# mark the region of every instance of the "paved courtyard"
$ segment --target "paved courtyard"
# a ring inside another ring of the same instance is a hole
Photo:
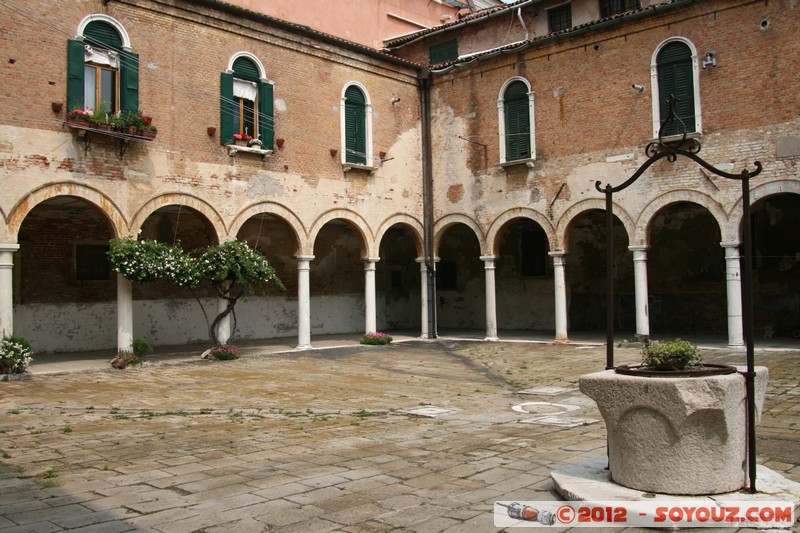
[[[107,369],[36,375],[31,381],[0,383],[0,528],[4,531],[162,531],[166,532],[331,531],[493,531],[492,503],[497,500],[559,500],[549,476],[552,470],[605,454],[605,429],[595,405],[577,390],[579,375],[604,369],[604,345],[505,342],[493,343],[440,340],[436,342],[411,341],[382,347],[362,346],[258,355],[254,349],[243,360],[151,363],[141,368],[118,371]],[[800,351],[758,351],[757,362],[770,368],[770,382],[758,438],[758,462],[800,483]],[[707,361],[743,363],[743,353],[718,350],[706,352]],[[616,350],[618,363],[638,363],[639,347],[623,346]]]

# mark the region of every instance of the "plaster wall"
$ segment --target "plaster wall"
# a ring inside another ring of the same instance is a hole
[[[93,303],[27,304],[15,306],[15,334],[34,340],[36,351],[40,353],[108,349],[116,348],[116,302],[97,302]],[[207,325],[195,299],[157,300],[136,300],[133,305],[134,337],[145,338],[152,346],[165,346],[208,341]],[[243,339],[290,337],[297,335],[297,303],[295,298],[275,297],[249,297],[237,303],[237,325],[236,338]],[[312,325],[315,336],[356,331],[363,327],[364,315],[363,295],[323,295],[312,298]],[[203,303],[210,315],[216,308],[216,299],[202,298]]]
[[[385,39],[420,30],[424,27],[433,27],[442,23],[442,17],[448,17],[454,20],[458,9],[438,1],[418,0],[379,0],[367,2],[356,0],[341,0],[334,2],[327,0],[306,0],[302,2],[277,2],[266,0],[231,0],[229,3],[282,19],[306,25],[320,31],[341,37],[374,48],[381,48]],[[413,24],[405,20],[419,23]]]

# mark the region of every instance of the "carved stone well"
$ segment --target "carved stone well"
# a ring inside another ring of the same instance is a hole
[[[580,390],[596,402],[607,426],[609,467],[612,481],[626,487],[647,492],[682,495],[710,495],[736,491],[744,487],[746,482],[746,378],[740,373],[699,377],[652,377],[625,375],[609,370],[580,377]],[[755,367],[756,405],[759,419],[768,376],[767,367]]]

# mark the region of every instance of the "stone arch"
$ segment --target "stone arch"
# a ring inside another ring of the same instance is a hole
[[[690,202],[701,206],[707,209],[717,222],[721,233],[722,241],[735,240],[725,233],[728,226],[728,217],[721,204],[705,193],[687,189],[681,189],[665,193],[652,200],[639,215],[636,227],[641,228],[641,233],[637,233],[631,241],[631,245],[647,245],[649,241],[650,226],[654,218],[659,211],[671,204],[679,202]]]
[[[763,199],[778,194],[796,194],[800,195],[800,183],[796,180],[781,179],[765,183],[751,189],[750,196],[750,204],[751,206]],[[726,228],[727,231],[723,231],[723,241],[739,241],[740,230],[742,218],[742,208],[741,195],[737,200],[728,213],[728,224]]]
[[[10,211],[7,221],[7,228],[9,239],[16,241],[20,227],[24,219],[36,205],[53,198],[61,196],[71,196],[79,198],[93,204],[108,218],[117,238],[124,235],[128,232],[128,223],[121,210],[111,198],[97,189],[84,185],[72,182],[62,182],[45,185],[32,191],[14,205]]]
[[[394,225],[399,224],[404,225],[410,228],[414,237],[418,257],[424,256],[423,245],[423,240],[424,228],[421,222],[412,216],[403,213],[399,213],[389,217],[383,221],[376,232],[375,241],[376,246],[380,247],[380,244],[387,230]]]
[[[227,68],[227,72],[230,73],[234,72],[233,67],[236,60],[241,57],[245,57],[254,63],[258,69],[260,79],[266,81],[267,79],[266,75],[266,71],[262,63],[258,58],[258,57],[249,52],[241,51],[232,55],[229,61]]]
[[[194,196],[176,192],[177,193],[166,193],[153,198],[142,206],[133,216],[130,226],[131,233],[135,233],[142,225],[148,217],[160,208],[170,205],[179,205],[189,207],[202,214],[212,226],[216,234],[217,242],[222,242],[224,237],[228,235],[229,233],[221,216],[209,203],[199,198]]]
[[[567,232],[572,221],[579,215],[585,211],[598,209],[603,211],[606,209],[605,200],[599,198],[584,200],[573,205],[562,214],[555,226],[555,245],[550,251],[567,251]],[[622,223],[628,236],[629,243],[633,244],[636,233],[636,226],[631,215],[619,204],[613,203],[613,213]]]
[[[280,218],[286,221],[294,233],[295,240],[298,246],[297,253],[308,247],[307,234],[305,227],[299,217],[292,211],[283,205],[269,201],[265,201],[250,205],[241,211],[231,223],[226,238],[228,240],[235,239],[245,222],[254,216],[261,214],[270,214]]]
[[[496,255],[499,246],[498,237],[501,233],[502,229],[510,222],[516,219],[523,218],[528,219],[538,224],[544,230],[548,240],[550,250],[554,250],[556,245],[555,232],[552,224],[546,216],[532,209],[523,207],[519,207],[510,209],[500,214],[491,225],[486,236],[487,247],[491,250],[491,255]]]
[[[460,214],[451,214],[443,217],[434,224],[434,254],[438,253],[440,243],[446,229],[454,224],[461,223],[471,228],[478,240],[481,248],[481,255],[489,255],[491,251],[486,249],[486,237],[483,231],[475,220],[466,215]]]
[[[77,36],[83,38],[84,32],[89,23],[96,21],[107,23],[113,27],[119,34],[122,41],[123,50],[131,51],[132,47],[130,37],[122,24],[111,16],[104,14],[98,14],[96,13],[88,15],[81,20],[78,27],[78,32]]]
[[[345,209],[332,209],[319,216],[312,224],[305,244],[307,247],[302,250],[302,255],[313,255],[314,244],[321,229],[329,222],[336,219],[345,220],[354,231],[359,242],[360,250],[362,257],[377,257],[378,252],[367,223],[360,215],[352,211]]]

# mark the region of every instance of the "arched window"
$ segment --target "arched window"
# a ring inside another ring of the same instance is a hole
[[[127,34],[122,26],[115,20],[105,15],[91,15],[82,21],[77,38],[68,41],[68,67],[67,104],[70,109],[100,110],[110,113],[122,111],[138,112],[139,108],[138,96],[139,90],[139,56],[131,52]]]
[[[273,86],[265,78],[261,64],[256,58],[248,54],[241,53],[234,56],[227,72],[221,74],[221,94],[220,99],[221,129],[220,142],[224,145],[234,143],[234,134],[246,135],[255,139],[260,139],[265,149],[272,149],[274,137]]]
[[[518,78],[509,81],[505,84],[498,101],[501,163],[523,160],[535,159],[535,143],[533,122],[533,94],[527,81]]]
[[[354,83],[346,87],[342,100],[342,144],[344,148],[343,163],[349,163],[363,165],[368,165],[371,161],[371,142],[370,105],[366,91]]]
[[[656,52],[651,67],[652,87],[658,89],[653,91],[653,121],[654,137],[657,136],[662,122],[667,119],[669,112],[668,97],[673,94],[677,97],[676,114],[683,122],[688,133],[701,131],[701,123],[697,69],[697,55],[690,43],[681,39],[666,41]],[[662,130],[662,135],[676,135],[684,133],[679,122],[675,121]]]

